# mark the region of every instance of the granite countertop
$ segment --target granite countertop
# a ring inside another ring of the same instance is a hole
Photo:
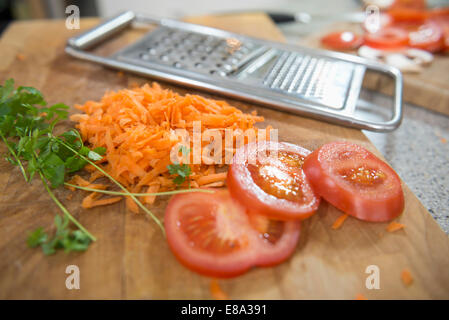
[[[395,170],[428,210],[446,233],[449,234],[449,117],[406,103],[404,107],[404,117],[401,126],[395,131],[388,133],[378,133],[363,131],[367,136],[380,151]],[[373,102],[380,103],[387,98],[379,94],[372,93]]]

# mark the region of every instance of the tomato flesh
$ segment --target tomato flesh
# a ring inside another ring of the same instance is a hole
[[[342,50],[340,51],[349,50],[354,50],[361,46],[363,41],[362,37],[350,31],[344,31],[342,32],[333,32],[328,34],[321,38],[322,45],[330,49],[335,50]]]
[[[362,220],[378,222],[388,221],[395,218],[404,210],[404,198],[400,180],[396,173],[384,162],[367,150],[360,146],[344,142],[333,142],[325,145],[311,153],[305,160],[303,168],[315,191],[327,201],[342,211]]]
[[[304,158],[311,152],[298,146],[286,143],[267,142],[250,143],[237,151],[228,172],[227,182],[231,195],[241,203],[252,211],[276,220],[289,220],[304,219],[314,214],[318,207],[320,200],[311,187],[302,169]],[[257,153],[276,150],[278,154],[267,161],[252,164],[248,160]]]
[[[168,243],[172,251],[178,260],[188,268],[201,274],[214,277],[227,278],[239,275],[247,271],[253,266],[270,266],[278,264],[285,260],[294,252],[300,233],[300,222],[283,222],[270,220],[264,217],[251,213],[231,198],[227,190],[219,190],[212,194],[198,193],[179,194],[172,197],[166,209],[164,222]]]
[[[280,199],[285,199],[290,201],[294,201],[303,196],[301,186],[302,182],[302,178],[298,170],[291,169],[297,167],[301,168],[304,160],[303,156],[296,154],[289,153],[280,151],[279,154],[280,163],[276,165],[271,164],[259,165],[248,164],[248,169],[254,181],[263,191]]]
[[[442,30],[438,24],[433,22],[428,22],[421,25],[414,27],[413,26],[409,28],[409,46],[415,48],[432,52],[438,52],[443,48],[444,44],[444,39]]]
[[[432,22],[439,26],[443,36],[443,41],[442,39],[443,45],[443,51],[449,51],[449,13],[445,16],[435,17],[432,20]],[[448,10],[449,11],[449,7]]]

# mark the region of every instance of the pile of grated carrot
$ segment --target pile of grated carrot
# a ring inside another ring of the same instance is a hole
[[[103,146],[107,150],[103,159],[99,162],[101,167],[130,191],[136,193],[140,192],[151,193],[173,190],[177,187],[168,171],[167,166],[171,164],[169,151],[179,142],[179,138],[172,134],[174,130],[180,128],[188,130],[192,142],[193,121],[201,121],[201,131],[208,129],[221,130],[224,145],[224,129],[256,129],[254,123],[264,121],[263,117],[257,116],[255,112],[247,114],[223,101],[208,99],[198,95],[181,95],[169,89],[163,89],[157,82],[150,85],[146,84],[132,89],[125,89],[114,92],[107,92],[99,102],[91,101],[75,106],[84,113],[71,115],[71,120],[77,122],[77,127],[84,141],[94,148]],[[178,187],[219,187],[224,185],[226,176],[223,165],[214,165],[196,164],[191,166],[191,174],[188,180]],[[94,182],[103,175],[92,166],[87,164],[86,169],[92,173],[89,182],[76,175],[71,182],[85,187],[106,189],[106,186]],[[99,193],[92,193],[83,200],[83,207],[88,208],[120,201],[122,197],[100,199]],[[138,205],[128,196],[125,203],[132,212],[139,212]],[[143,197],[143,203],[152,204],[155,200],[154,196]],[[267,127],[267,134],[265,138],[269,138],[271,127]],[[210,142],[203,142],[201,147],[203,148]]]

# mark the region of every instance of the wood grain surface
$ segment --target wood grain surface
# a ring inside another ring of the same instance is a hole
[[[55,193],[98,240],[85,253],[65,254],[61,252],[49,257],[43,255],[40,249],[28,249],[25,243],[28,232],[40,226],[50,230],[57,209],[37,180],[28,186],[23,180],[18,169],[1,159],[0,166],[0,298],[7,299],[136,299],[210,299],[209,285],[210,279],[197,275],[180,265],[170,251],[158,227],[143,214],[136,215],[127,211],[123,203],[106,207],[84,210],[79,206],[84,193],[77,192],[71,201],[66,200],[69,190],[59,189]],[[233,299],[354,299],[358,293],[370,299],[449,298],[449,239],[408,188],[404,185],[406,204],[404,213],[396,220],[406,225],[405,229],[394,233],[386,233],[386,223],[366,223],[349,217],[340,230],[332,230],[331,226],[341,212],[326,203],[322,204],[317,214],[303,223],[301,239],[292,258],[276,268],[255,269],[236,279],[220,280],[221,287]],[[127,74],[120,76],[114,71],[68,57],[63,50],[66,39],[77,32],[65,29],[63,21],[32,21],[12,24],[0,40],[0,81],[12,77],[19,84],[40,88],[50,103],[63,102],[71,106],[92,99],[99,99],[106,90],[115,90],[137,83],[141,84],[149,80]],[[279,139],[314,149],[327,142],[338,140],[346,140],[358,143],[377,153],[374,147],[360,131],[329,124],[257,106],[229,100],[244,111],[256,110],[275,128],[279,128]],[[282,36],[266,16],[257,14],[239,16],[191,18],[190,20],[272,40],[283,40]],[[80,290],[69,290],[65,288],[66,267],[73,264],[80,268]],[[369,290],[365,287],[366,269],[370,264],[380,267],[380,290]],[[404,268],[410,269],[414,283],[407,287],[401,282],[400,275]],[[162,218],[167,199],[159,198],[152,210]],[[88,28],[98,21],[92,19],[81,21],[81,28]],[[189,89],[169,86],[182,93],[191,92]],[[71,127],[74,123],[66,122],[64,126]],[[5,152],[3,144],[0,151]]]
[[[403,73],[403,101],[410,103],[415,104],[421,107],[447,115],[449,115],[449,54],[435,54],[433,62],[428,66],[424,67],[422,71],[418,73]],[[322,48],[320,44],[320,38],[329,32],[350,30],[360,33],[362,32],[361,27],[354,24],[344,23],[336,23],[321,30],[317,33],[310,35],[299,41],[301,45],[317,48]],[[381,92],[388,95],[392,95],[394,88],[393,82],[383,77],[373,74],[369,74],[364,80],[364,87],[370,89]]]

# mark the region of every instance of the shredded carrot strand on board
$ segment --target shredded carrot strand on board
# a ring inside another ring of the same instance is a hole
[[[404,285],[408,286],[412,284],[413,282],[413,278],[410,271],[407,269],[403,269],[401,273],[401,279],[404,284]]]
[[[348,215],[349,214],[343,214],[338,218],[336,219],[332,226],[332,230],[333,229],[335,230],[340,228],[343,224],[346,219],[347,219]]]
[[[156,193],[158,192],[160,188],[160,184],[156,184],[154,185],[150,185],[147,190],[147,193]],[[145,196],[144,201],[147,204],[153,204],[155,200],[156,196]]]
[[[221,172],[223,173],[213,173],[200,177],[197,181],[200,186],[203,185],[224,181],[226,178],[227,173],[225,172]]]
[[[159,184],[159,191],[173,190],[178,186],[173,181],[174,177],[169,174],[167,166],[171,164],[169,151],[182,140],[175,133],[175,129],[185,129],[193,140],[194,121],[201,121],[201,134],[208,130],[219,131],[222,135],[222,164],[229,151],[235,152],[240,136],[234,135],[231,149],[226,143],[224,131],[237,129],[243,133],[248,129],[254,129],[257,138],[259,130],[253,125],[264,120],[254,112],[247,114],[223,101],[210,99],[197,95],[181,95],[173,91],[161,88],[160,84],[154,83],[128,89],[107,92],[100,101],[89,101],[84,104],[75,106],[84,113],[71,115],[71,120],[75,121],[84,141],[94,148],[103,146],[107,150],[103,160],[97,163],[104,170],[131,192],[136,187],[148,189],[152,185]],[[223,165],[191,164],[191,176],[179,187],[196,187],[206,185],[210,187],[225,185],[226,173],[216,171]],[[81,178],[74,180],[74,184],[85,186],[102,177],[89,165],[85,167],[92,174],[88,181]],[[201,141],[200,154],[206,162],[208,153],[204,148],[209,146],[210,141]],[[126,198],[126,203],[129,210],[139,212],[137,204],[131,198]],[[260,139],[268,140],[272,129],[269,125],[266,129],[266,135],[260,134]],[[148,196],[144,201],[149,204],[154,202],[154,198]],[[247,143],[251,137],[243,135],[243,143]]]
[[[405,226],[406,225],[393,221],[387,226],[386,230],[389,232],[394,232],[404,228]]]
[[[93,192],[91,193],[83,199],[82,203],[82,207],[86,209],[90,208],[92,207],[94,202],[97,198],[101,196],[100,194],[96,192]]]
[[[122,198],[124,197],[112,197],[110,198],[97,200],[91,201],[83,207],[87,209],[90,208],[112,204],[116,203],[124,199]]]
[[[212,297],[216,300],[228,300],[229,298],[227,294],[222,290],[217,280],[216,279],[212,279],[210,283],[210,292]]]
[[[78,186],[87,187],[90,183],[90,182],[84,179],[78,175],[74,175],[70,181],[68,182],[70,183]]]
[[[364,294],[358,293],[355,298],[355,300],[367,300],[365,296],[363,295]]]

